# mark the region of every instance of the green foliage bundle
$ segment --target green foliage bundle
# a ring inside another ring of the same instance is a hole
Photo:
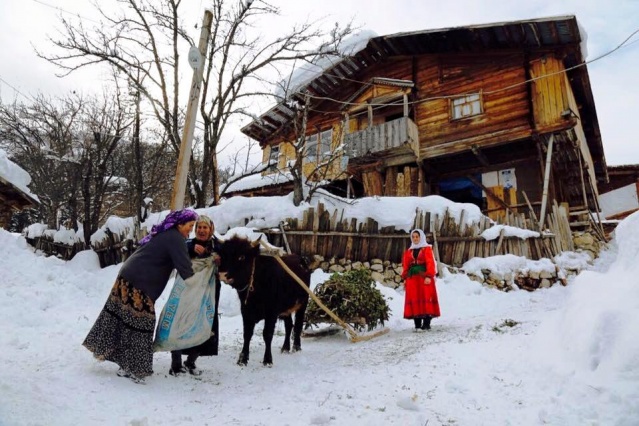
[[[366,269],[350,270],[342,274],[335,273],[325,282],[317,286],[314,292],[317,297],[342,320],[352,325],[355,330],[360,331],[367,327],[369,331],[388,320],[390,309],[380,291],[375,288],[375,283],[371,276],[371,272]],[[333,319],[311,299],[306,312],[306,328],[322,323],[334,323]]]

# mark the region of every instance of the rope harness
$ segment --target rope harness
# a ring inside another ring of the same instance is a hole
[[[249,296],[254,290],[254,278],[255,268],[256,258],[253,258],[251,270],[251,273],[247,287],[245,287],[245,291],[248,288],[244,303],[246,305],[248,301]]]

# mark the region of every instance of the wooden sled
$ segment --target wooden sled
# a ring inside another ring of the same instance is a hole
[[[375,331],[364,334],[361,334],[355,331],[351,326],[341,319],[322,302],[298,276],[287,266],[278,254],[270,254],[268,255],[274,257],[283,268],[309,295],[314,302],[323,310],[340,326],[347,332],[352,343],[370,340],[374,338],[388,333],[391,330],[385,327],[379,331]],[[270,249],[271,247],[264,241],[260,240],[261,244]]]

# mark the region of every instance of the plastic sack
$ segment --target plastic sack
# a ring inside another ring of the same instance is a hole
[[[169,297],[161,313],[157,326],[153,347],[155,351],[170,351],[190,348],[201,344],[210,338],[215,312],[215,274],[217,267],[210,258],[192,260],[194,275],[186,280],[177,275]]]

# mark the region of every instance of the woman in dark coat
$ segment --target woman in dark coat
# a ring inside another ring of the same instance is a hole
[[[209,356],[218,354],[219,336],[219,316],[218,311],[221,286],[218,274],[216,275],[215,294],[215,315],[213,320],[211,337],[203,343],[195,347],[171,352],[172,358],[171,367],[168,374],[175,376],[186,373],[187,369],[190,374],[197,376],[201,375],[201,370],[197,368],[195,362],[199,356]],[[200,215],[196,223],[195,232],[195,238],[188,240],[186,243],[190,258],[204,258],[213,256],[218,264],[219,263],[218,248],[219,242],[214,235],[215,226],[212,220],[206,215]],[[183,365],[182,363],[182,355],[188,355]]]
[[[144,378],[152,374],[153,352],[153,338],[155,327],[155,302],[165,288],[171,273],[175,268],[184,280],[194,275],[185,242],[193,228],[198,215],[193,210],[178,210],[170,213],[160,224],[153,226],[151,233],[141,240],[137,249],[124,263],[121,269],[105,305],[82,344],[100,361],[108,360],[119,365],[118,375],[129,378],[137,383],[144,383]]]
[[[433,253],[432,248],[426,241],[426,237],[422,230],[416,229],[411,232],[411,246],[404,252],[402,264],[403,268],[402,277],[405,281],[405,295],[404,318],[414,320],[415,330],[427,330],[431,328],[430,324],[432,318],[440,316],[440,311],[437,294],[435,279],[437,268]]]

